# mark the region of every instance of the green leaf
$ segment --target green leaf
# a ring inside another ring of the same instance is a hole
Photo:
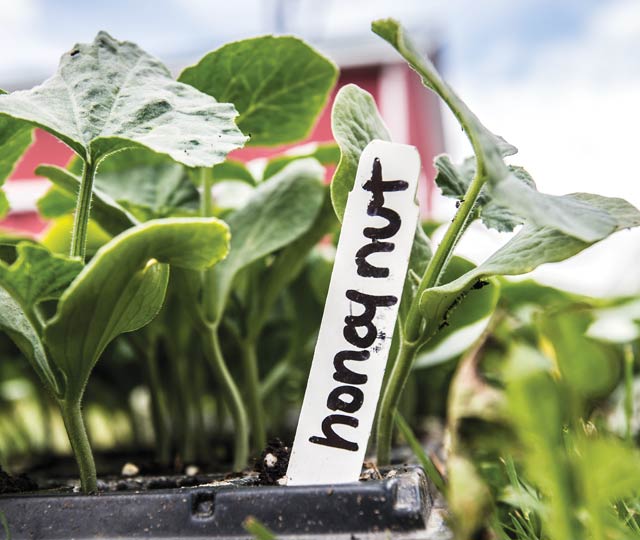
[[[195,212],[199,206],[199,196],[196,188],[189,178],[185,167],[172,161],[166,157],[145,149],[136,149],[117,153],[104,161],[98,169],[93,185],[101,192],[107,195],[121,206],[128,210],[141,220],[155,218],[170,217],[180,212]]]
[[[403,27],[394,19],[385,19],[372,22],[373,31],[391,44],[420,76],[424,84],[438,94],[450,108],[466,132],[474,149],[479,172],[487,183],[491,195],[499,205],[506,206],[525,221],[529,222],[541,227],[552,227],[568,235],[586,242],[594,242],[608,236],[616,228],[615,220],[607,212],[592,206],[585,201],[539,193],[523,182],[504,163],[503,156],[513,154],[515,149],[486,128],[475,115],[440,76],[428,58],[422,55],[406,34]]]
[[[269,530],[266,526],[253,516],[248,516],[243,522],[243,526],[247,532],[251,534],[255,540],[276,540],[275,534]]]
[[[17,233],[13,231],[7,231],[0,229],[0,261],[11,265],[17,258],[17,245],[23,242],[36,243],[35,240],[26,234],[21,233]]]
[[[479,266],[452,282],[425,291],[420,300],[420,308],[426,320],[425,336],[433,335],[440,325],[448,316],[448,312],[465,296],[475,288],[481,287],[483,280],[496,275],[516,275],[528,273],[542,264],[564,260],[587,248],[595,242],[585,242],[548,227],[541,227],[531,224],[526,224],[508,243],[497,251]],[[563,197],[586,203],[605,212],[616,220],[616,230],[640,226],[640,212],[630,204],[622,199],[610,198],[588,194],[574,194]]]
[[[41,85],[30,90],[14,92],[0,97],[0,114],[27,121],[48,131],[70,146],[83,160],[96,163],[109,154],[126,148],[143,146],[189,166],[211,166],[224,160],[228,152],[243,145],[245,138],[234,124],[235,110],[232,104],[220,103],[187,85],[175,81],[164,65],[132,43],[117,41],[104,32],[100,32],[92,44],[78,44],[69,52],[62,56],[57,73]]]
[[[80,261],[53,254],[43,247],[31,242],[21,242],[16,245],[17,259],[10,265],[0,261],[0,329],[6,333],[23,353],[45,385],[56,395],[60,395],[60,384],[47,358],[40,334],[42,324],[36,307],[39,302],[57,298],[82,269],[83,265]]]
[[[38,209],[43,216],[49,218],[57,218],[73,212],[75,208],[75,199],[81,183],[81,179],[67,170],[53,165],[42,165],[36,168],[36,174],[47,178],[55,185],[38,200]],[[139,223],[129,212],[96,186],[93,187],[91,216],[105,231],[114,236]]]
[[[341,154],[339,162],[331,183],[331,197],[336,214],[341,222],[344,212],[348,196],[353,187],[361,153],[372,140],[378,139],[387,141],[391,140],[387,129],[379,114],[373,97],[367,92],[352,83],[342,87],[337,94],[334,103],[331,116],[333,135],[340,149]]]
[[[44,339],[52,359],[65,376],[66,383],[64,391],[65,399],[80,400],[91,370],[109,342],[122,333],[134,331],[148,324],[159,311],[163,303],[169,275],[169,264],[184,268],[199,269],[211,266],[227,254],[229,235],[226,225],[215,218],[199,219],[172,219],[151,221],[122,233],[100,249],[61,297],[54,317],[44,328]]]
[[[625,445],[622,441],[612,438],[606,438],[588,439],[584,437],[579,439],[578,448],[580,459],[581,476],[584,482],[586,500],[593,510],[609,514],[611,503],[637,494],[640,483],[640,452],[635,448]]]
[[[41,238],[41,244],[54,253],[63,254],[68,254],[70,251],[71,239],[73,224],[73,215],[70,214],[53,219],[44,232]],[[87,256],[92,257],[98,249],[111,240],[112,236],[106,232],[95,221],[90,220],[88,224],[87,241]]]
[[[549,505],[549,513],[544,522],[550,538],[557,540],[569,538],[582,538],[573,512],[579,507],[572,478],[572,469],[563,435],[566,405],[564,401],[564,397],[551,377],[551,363],[535,349],[515,342],[509,349],[507,356],[508,365],[506,370],[508,407],[513,426],[524,446],[523,458],[528,478],[542,491]]]
[[[10,292],[24,306],[32,307],[44,300],[55,299],[59,297],[73,279],[77,276],[84,266],[80,261],[63,256],[53,254],[45,248],[36,244],[21,241],[16,247],[18,256],[16,261],[10,266],[0,261],[0,285]]]
[[[447,155],[436,156],[434,163],[437,170],[435,181],[445,196],[463,200],[475,173],[475,158],[466,158],[461,165],[454,165]],[[523,224],[523,219],[514,213],[510,209],[495,202],[488,191],[485,185],[480,192],[475,205],[473,218],[480,217],[486,226],[502,232],[511,232],[517,226]],[[535,183],[528,173],[521,167],[508,166],[509,170],[519,179],[533,189],[535,189]]]
[[[453,518],[452,525],[458,538],[472,538],[478,534],[491,510],[492,503],[491,492],[471,460],[463,456],[454,455],[449,457],[447,464],[448,493],[448,504]]]
[[[262,293],[255,301],[259,306],[259,314],[251,319],[251,327],[248,334],[257,336],[264,325],[270,312],[283,290],[300,274],[308,260],[308,255],[321,239],[328,234],[337,223],[330,199],[328,189],[323,186],[324,195],[320,209],[316,213],[316,218],[307,231],[285,247],[279,252],[263,277],[260,278]],[[312,211],[316,210],[312,207]]]
[[[199,195],[194,185],[189,179],[186,168],[161,155],[145,149],[132,149],[116,153],[100,165],[94,180],[94,192],[92,198],[92,218],[111,234],[116,235],[139,222],[164,217],[182,217],[194,214],[199,207]],[[72,173],[70,169],[75,169],[75,162],[67,169],[46,165],[36,168],[37,173],[48,178],[63,190],[52,188],[38,201],[39,211],[46,217],[57,217],[75,211],[75,199],[81,180],[79,176]]]
[[[420,223],[418,223],[410,254],[407,274],[403,288],[398,318],[403,325],[418,289],[420,278],[423,275],[432,256],[431,242],[424,231]]]
[[[581,296],[557,289],[549,286],[543,285],[531,279],[512,281],[505,279],[501,279],[501,302],[512,312],[524,305],[532,305],[539,306],[544,310],[560,307],[587,301],[588,297]]]
[[[37,204],[38,212],[44,219],[52,219],[74,213],[75,208],[75,202],[72,194],[53,185],[38,199]],[[43,176],[48,176],[45,174],[38,173]]]
[[[22,121],[11,118],[0,116],[0,187],[11,174],[20,158],[32,142],[32,126]],[[9,203],[4,192],[0,188],[0,217],[4,216],[9,208]],[[0,89],[0,95],[7,93]]]
[[[0,330],[6,333],[25,356],[46,387],[50,389],[56,396],[61,396],[61,386],[49,363],[39,334],[40,326],[35,316],[29,317],[20,302],[13,298],[10,293],[0,285]]]
[[[311,291],[316,300],[320,305],[324,305],[327,296],[335,258],[336,248],[331,244],[318,244],[313,250],[308,258],[306,274]]]
[[[263,36],[227,44],[203,57],[196,65],[186,68],[177,80],[191,85],[220,101],[233,103],[239,112],[237,123],[241,130],[250,136],[249,145],[274,145],[295,142],[308,135],[324,105],[337,77],[337,67],[328,59],[299,39],[289,36]]]
[[[616,350],[585,335],[594,318],[589,306],[574,305],[557,311],[544,310],[537,319],[537,324],[543,335],[548,341],[547,354],[553,354],[563,380],[567,383],[567,391],[579,405],[583,405],[585,400],[607,397],[619,382],[621,371],[621,362]]]
[[[500,296],[500,286],[497,280],[488,280],[482,288],[461,299],[460,304],[449,310],[438,331],[419,352],[415,364],[416,368],[432,366],[450,359],[452,357],[444,355],[442,350],[436,351],[445,341],[451,340],[461,345],[470,345],[475,342],[488,323],[490,315],[494,312]],[[462,257],[454,256],[447,266],[442,278],[442,283],[448,283],[473,270],[476,266]],[[464,330],[474,324],[475,331],[468,337]],[[457,355],[461,353],[460,349],[449,349]],[[484,321],[484,325],[480,326],[475,325],[480,321]],[[437,355],[433,357],[429,354],[437,351]]]
[[[228,159],[227,160],[214,166],[212,171],[214,183],[230,180],[244,182],[252,186],[256,185],[256,180],[252,174],[242,161]]]
[[[232,214],[227,219],[231,233],[230,255],[213,269],[216,290],[214,296],[215,312],[209,315],[215,323],[220,320],[235,276],[239,271],[255,261],[291,243],[310,229],[322,205],[324,191],[323,184],[324,169],[314,160],[306,159],[293,162],[267,182],[260,184],[246,205]]]
[[[268,162],[264,170],[262,178],[263,181],[269,178],[284,168],[288,164],[296,159],[313,158],[320,162],[323,165],[333,165],[337,164],[340,158],[340,149],[335,143],[328,143],[324,144],[313,144],[313,149],[308,149],[308,145],[304,145],[304,151],[295,148],[296,152],[289,152],[286,154],[277,156]]]
[[[396,412],[395,418],[395,422],[400,432],[429,479],[435,486],[441,494],[445,494],[446,488],[444,480],[426,450],[418,439],[409,425],[399,412]]]
[[[8,211],[10,207],[8,199],[5,193],[1,188],[0,190],[0,218],[4,217]]]

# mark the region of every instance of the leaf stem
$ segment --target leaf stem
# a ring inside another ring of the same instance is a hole
[[[171,425],[169,409],[169,405],[166,398],[165,391],[162,385],[156,357],[156,347],[149,344],[145,356],[147,372],[152,404],[152,412],[155,436],[156,436],[156,450],[159,461],[164,464],[169,464],[171,460]]]
[[[400,431],[412,450],[415,456],[429,478],[441,494],[446,494],[446,489],[445,482],[441,474],[429,456],[416,437],[409,425],[398,411],[395,416],[395,421]]]
[[[378,465],[384,465],[389,463],[395,413],[418,350],[424,343],[422,333],[424,321],[420,308],[420,299],[424,291],[437,285],[446,266],[456,246],[467,226],[475,203],[483,186],[485,178],[483,174],[482,161],[478,155],[478,164],[476,174],[465,195],[464,200],[427,267],[412,302],[402,331],[400,349],[398,356],[391,369],[388,381],[384,389],[378,413],[377,430],[377,455]]]
[[[634,412],[633,374],[634,360],[633,346],[627,343],[624,347],[624,377],[625,387],[624,400],[625,422],[625,438],[629,443],[633,443],[632,420]]]
[[[213,326],[209,331],[203,331],[204,353],[224,394],[235,425],[235,441],[234,470],[238,471],[243,469],[247,464],[249,453],[249,446],[248,442],[249,426],[247,414],[241,395],[225,363],[220,346],[217,327]]]
[[[378,465],[387,465],[390,461],[390,456],[394,417],[401,394],[411,369],[416,350],[415,345],[403,339],[401,343],[398,355],[387,384],[384,390],[380,404],[376,431],[377,437],[377,461]]]
[[[97,478],[95,464],[81,411],[80,401],[58,400],[61,413],[71,446],[80,471],[81,488],[84,493],[92,493],[97,491]]]
[[[252,341],[246,341],[241,344],[242,360],[242,364],[244,375],[245,389],[249,415],[251,426],[251,435],[254,450],[261,451],[266,445],[266,432],[260,388],[260,381],[259,377],[255,343]]]
[[[92,192],[95,173],[95,165],[90,161],[85,161],[82,179],[77,200],[73,226],[70,253],[70,257],[78,257],[84,261],[86,253],[86,244],[91,206]]]
[[[249,423],[246,409],[238,388],[226,365],[219,341],[216,305],[214,296],[216,275],[214,268],[208,268],[203,275],[203,304],[205,321],[201,321],[201,333],[203,337],[205,355],[224,394],[235,425],[234,470],[241,470],[246,466],[249,454]],[[212,217],[214,208],[212,192],[213,178],[211,171],[201,167],[199,171],[200,186],[202,190],[201,197],[201,216],[206,217]]]
[[[213,322],[217,318],[216,307],[216,302],[214,297],[216,274],[213,266],[203,271],[203,306],[206,317],[209,322]],[[202,217],[212,217],[214,213],[214,204],[212,192],[213,178],[212,172],[202,167],[199,171],[200,186],[202,191],[201,196],[201,207],[200,209]]]

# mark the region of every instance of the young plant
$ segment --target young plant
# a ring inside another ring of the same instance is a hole
[[[420,264],[411,264],[403,301],[406,305],[400,310],[398,353],[390,361],[390,369],[379,406],[377,424],[377,453],[379,465],[389,463],[395,413],[418,353],[446,326],[454,308],[465,306],[478,290],[494,282],[494,276],[524,274],[542,264],[566,259],[619,230],[640,225],[640,212],[624,200],[579,193],[559,197],[540,193],[527,173],[521,168],[506,164],[504,158],[517,152],[514,147],[488,130],[441,77],[427,58],[422,56],[398,22],[388,19],[373,22],[373,31],[391,44],[418,74],[426,87],[435,92],[454,114],[469,139],[475,154],[473,158],[456,167],[445,155],[436,159],[437,182],[447,195],[456,197],[461,203],[441,242],[430,258],[427,249],[417,247],[424,241],[418,235],[414,251],[424,253]],[[332,199],[339,218],[352,185],[359,156],[365,145],[374,138],[389,139],[370,96],[355,86],[347,86],[338,93],[332,113],[333,132],[343,154],[332,182]],[[448,283],[442,281],[458,242],[471,222],[479,217],[487,226],[510,232],[519,224],[525,224],[510,241],[481,264]],[[428,257],[426,268],[416,271],[423,266]]]
[[[121,333],[134,331],[151,321],[163,305],[170,265],[201,270],[224,258],[228,249],[228,227],[214,218],[156,220],[126,231],[109,242],[84,266],[87,234],[95,174],[100,163],[113,153],[130,148],[147,148],[188,166],[212,166],[224,160],[228,152],[243,145],[245,138],[234,124],[235,109],[173,79],[164,65],[131,43],[117,41],[101,31],[92,44],[79,44],[62,57],[59,70],[53,77],[34,89],[0,96],[1,127],[39,126],[55,135],[73,149],[84,164],[77,198],[69,258],[53,255],[41,247],[18,243],[18,258],[12,265],[0,265],[0,296],[2,303],[0,327],[15,341],[58,402],[80,471],[82,487],[85,492],[97,489],[95,467],[81,412],[81,401],[91,370],[107,345]],[[101,198],[97,206],[106,214],[135,225],[135,221]],[[48,317],[40,304],[50,300],[58,300],[53,317]]]
[[[263,406],[260,397],[259,365],[256,347],[268,311],[283,288],[298,272],[306,254],[327,230],[325,221],[313,225],[324,198],[322,186],[323,169],[312,160],[295,161],[260,186],[248,204],[228,217],[233,240],[230,255],[221,267],[206,272],[203,279],[203,304],[199,319],[205,354],[228,396],[236,427],[235,468],[245,466],[248,454],[249,421],[255,450],[261,450],[267,442]],[[202,58],[197,64],[184,70],[178,79],[218,99],[233,102],[239,111],[238,126],[250,135],[249,145],[270,146],[295,142],[308,135],[324,105],[337,77],[337,69],[332,62],[297,38],[265,36],[228,44]],[[240,352],[248,413],[227,369],[219,339],[219,331],[234,282],[240,273],[258,261],[290,245],[279,257],[285,264],[273,264],[278,269],[267,278],[266,301],[262,303],[258,294],[251,294],[243,307],[244,319],[239,327],[230,327]],[[212,187],[216,180],[215,171],[202,171],[200,186],[203,194],[201,215],[213,215]],[[303,241],[292,244],[309,231]]]
[[[221,268],[206,271],[200,276],[179,271],[171,282],[170,305],[160,319],[128,339],[147,361],[159,453],[163,462],[171,461],[171,453],[178,447],[182,459],[194,459],[194,439],[201,435],[201,403],[194,403],[189,374],[199,369],[196,363],[205,360],[235,422],[234,469],[241,469],[247,464],[251,431],[253,449],[259,451],[266,442],[264,406],[261,398],[259,365],[264,364],[259,343],[263,329],[287,287],[303,268],[309,251],[334,223],[323,181],[324,170],[319,163],[335,163],[337,152],[335,145],[322,145],[296,154],[283,154],[269,161],[258,179],[242,163],[230,160],[208,167],[186,168],[148,150],[135,149],[121,152],[104,162],[94,180],[92,218],[112,236],[149,219],[180,215],[221,215],[212,190],[232,181],[242,181],[251,194],[245,204],[223,215],[230,225],[233,248]],[[295,142],[309,133],[335,81],[337,72],[335,65],[297,38],[268,36],[228,44],[205,56],[198,64],[185,70],[178,78],[221,101],[234,101],[239,111],[238,124],[251,135],[248,145],[272,145]],[[55,219],[72,211],[73,196],[82,182],[82,170],[78,159],[66,169],[43,165],[36,172],[49,178],[56,186],[38,203],[42,214]],[[173,356],[170,369],[176,371],[176,392],[168,388],[159,371],[158,352]],[[230,349],[242,359],[240,388],[224,357]],[[194,339],[202,343],[201,350],[191,351]],[[244,294],[247,280],[251,280],[252,294]],[[184,415],[191,427],[180,429]],[[177,337],[171,341],[162,337],[170,333]],[[171,396],[179,396],[180,406]],[[192,411],[181,416],[186,407]]]

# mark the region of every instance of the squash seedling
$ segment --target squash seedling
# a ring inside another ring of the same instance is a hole
[[[159,459],[168,464],[174,447],[184,459],[195,459],[194,440],[202,436],[202,403],[195,402],[190,380],[201,358],[207,363],[235,423],[234,469],[242,469],[248,461],[250,434],[254,451],[260,450],[266,441],[264,411],[259,370],[259,338],[283,290],[302,270],[308,253],[335,222],[324,182],[324,164],[337,162],[337,148],[333,145],[321,145],[294,155],[284,154],[270,160],[258,178],[239,161],[211,159],[209,164],[174,158],[180,165],[148,150],[123,151],[103,162],[94,180],[92,218],[112,236],[149,219],[183,215],[207,217],[220,214],[211,189],[224,181],[240,181],[254,189],[246,203],[224,216],[230,227],[232,248],[226,261],[216,271],[212,268],[201,273],[175,272],[171,284],[170,307],[152,325],[129,338],[139,355],[147,360]],[[262,146],[295,142],[308,135],[336,80],[336,65],[296,38],[267,36],[228,44],[210,53],[180,75],[178,80],[214,97],[218,102],[234,102],[239,112],[236,123],[251,136],[247,144]],[[43,165],[36,170],[56,185],[39,203],[40,212],[47,217],[56,218],[72,211],[74,193],[85,180],[79,158],[66,169]],[[160,345],[174,360],[178,394],[190,410],[182,417],[172,418],[172,398],[158,368],[157,350]],[[221,326],[241,358],[241,379],[238,384],[231,374],[220,341]],[[241,294],[247,280],[256,292],[263,283],[264,294]],[[232,134],[228,125],[220,131],[223,141]],[[234,297],[233,316],[228,315],[229,298]],[[194,341],[202,344],[194,356]],[[177,338],[164,339],[169,333]]]
[[[121,333],[133,331],[149,323],[162,307],[169,275],[169,265],[201,270],[224,258],[228,249],[229,234],[227,226],[215,218],[171,218],[152,221],[142,225],[98,197],[97,208],[135,226],[111,240],[84,266],[88,222],[92,201],[94,177],[101,162],[113,153],[130,148],[146,148],[190,167],[209,167],[223,161],[229,151],[242,146],[246,139],[235,125],[236,109],[173,79],[165,66],[130,42],[118,42],[102,31],[91,44],[79,44],[63,56],[57,73],[38,87],[1,96],[0,115],[5,126],[15,122],[46,129],[74,150],[84,164],[77,197],[69,258],[51,254],[42,247],[18,243],[18,258],[12,265],[0,264],[0,292],[2,300],[0,327],[15,341],[58,402],[80,471],[83,492],[96,490],[95,467],[81,412],[81,401],[91,370],[109,342]],[[58,300],[54,315],[50,319],[40,305],[46,300]]]
[[[439,96],[457,119],[471,143],[475,156],[456,166],[446,155],[434,160],[438,172],[436,180],[445,195],[455,197],[460,203],[454,218],[432,256],[420,244],[424,242],[417,233],[399,317],[399,339],[397,355],[389,361],[390,369],[378,409],[377,426],[377,457],[380,465],[389,463],[395,413],[418,353],[426,349],[437,334],[446,328],[456,308],[463,311],[476,292],[486,286],[495,287],[494,276],[525,274],[542,264],[567,259],[619,230],[640,225],[640,212],[624,200],[583,193],[555,197],[538,192],[533,181],[523,168],[505,164],[505,158],[516,153],[517,149],[488,130],[442,78],[396,20],[386,19],[373,22],[372,30],[389,43],[421,78],[424,85]],[[342,154],[331,187],[333,203],[339,218],[343,213],[347,195],[352,186],[359,157],[364,147],[373,139],[389,140],[389,136],[369,94],[352,85],[341,89],[336,98],[332,119],[334,135]],[[470,223],[480,218],[486,226],[502,231],[513,231],[516,226],[523,225],[511,240],[482,263],[447,283],[442,280],[457,245]]]

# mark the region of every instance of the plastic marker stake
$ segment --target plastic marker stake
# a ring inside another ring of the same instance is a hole
[[[373,422],[397,316],[419,212],[415,197],[420,169],[420,160],[417,150],[411,146],[375,140],[366,147],[361,156],[353,189],[348,198],[327,298],[287,473],[287,485],[315,485],[355,482],[359,478]]]

